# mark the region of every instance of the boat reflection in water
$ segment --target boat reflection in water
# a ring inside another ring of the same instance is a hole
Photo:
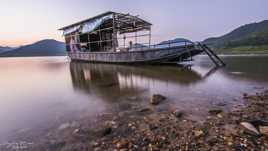
[[[126,97],[139,96],[148,96],[154,93],[164,93],[171,90],[179,91],[183,87],[187,87],[194,84],[199,82],[202,80],[202,76],[198,73],[192,70],[179,68],[172,66],[141,66],[143,67],[135,66],[114,65],[108,64],[91,64],[87,63],[71,62],[70,67],[71,75],[74,88],[77,90],[96,95],[100,97],[105,101],[117,101],[121,99]],[[178,91],[172,94],[174,97],[178,96]]]

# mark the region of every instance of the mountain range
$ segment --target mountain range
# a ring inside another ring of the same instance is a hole
[[[67,55],[66,50],[65,43],[50,39],[45,39],[47,40],[42,40],[32,44],[19,47],[19,48],[12,49],[12,48],[8,50],[6,49],[5,51],[1,49],[3,51],[0,51],[0,57],[16,57],[35,56],[62,56]]]
[[[219,53],[256,53],[260,52],[264,53],[268,53],[268,20],[264,20],[264,21],[256,23],[247,24],[237,28],[229,33],[219,37],[215,37],[209,38],[202,42],[213,48]],[[62,56],[67,55],[66,50],[65,43],[61,42],[51,39],[45,39],[47,40],[42,40],[32,44],[19,47],[20,48],[2,47],[0,45],[0,57],[9,57],[32,56]],[[175,39],[161,42],[160,44],[163,44],[171,42],[190,41],[186,39],[182,38],[177,38]]]
[[[257,50],[259,51],[264,49],[268,50],[268,20],[264,20],[264,21],[256,23],[247,24],[237,28],[229,33],[226,34],[222,36],[218,37],[209,38],[203,41],[205,43],[211,47],[215,48],[213,49],[218,49],[226,52],[227,51],[235,51],[235,50],[240,52],[245,51],[251,51],[253,52]]]
[[[0,53],[1,53],[12,50],[13,49],[15,48],[9,47],[4,47],[0,46]]]

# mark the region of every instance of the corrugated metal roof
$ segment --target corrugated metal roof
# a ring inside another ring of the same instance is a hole
[[[147,25],[152,25],[152,24],[136,16],[131,16],[133,15],[127,14],[117,13],[112,11],[108,11],[108,12],[103,13],[94,17],[89,18],[85,20],[83,20],[79,22],[63,27],[58,30],[65,30],[69,28],[77,26],[83,24],[87,22],[89,22],[93,20],[95,20],[104,16],[112,15],[113,14],[117,14],[119,15],[132,17],[132,19],[136,19],[134,18],[138,19],[144,23],[149,24]]]
[[[92,20],[105,16],[112,14],[116,13],[115,12],[109,11],[104,13],[103,13],[94,17],[89,18],[76,23],[63,27],[58,30],[64,30],[71,27],[79,25]]]

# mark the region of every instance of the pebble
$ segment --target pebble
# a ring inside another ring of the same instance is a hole
[[[128,142],[126,139],[121,139],[120,141],[116,143],[116,147],[119,149],[127,148],[129,143]]]
[[[195,130],[194,132],[194,136],[197,137],[199,137],[203,135],[205,133],[201,130]]]
[[[76,129],[72,132],[75,134],[79,132],[81,130],[77,129]]]
[[[223,112],[222,109],[214,108],[216,109],[210,109],[209,112],[211,115],[216,115]]]
[[[251,123],[247,122],[241,122],[240,125],[243,126],[243,127],[251,132],[253,132],[255,134],[259,135],[260,133],[259,132]]]
[[[221,114],[217,114],[218,119],[219,118],[223,118],[223,115]]]
[[[268,135],[268,126],[259,126],[260,133],[264,135]]]

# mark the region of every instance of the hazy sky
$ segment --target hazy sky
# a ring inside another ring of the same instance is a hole
[[[241,25],[253,22],[258,22],[268,18],[268,0],[0,0],[0,45],[18,46],[31,43],[42,39],[51,38],[63,41],[62,33],[56,30],[61,27],[87,18],[109,10],[138,15],[154,24],[153,31],[154,41],[166,40],[178,37],[182,37],[197,41],[203,40],[208,37],[221,35]]]

